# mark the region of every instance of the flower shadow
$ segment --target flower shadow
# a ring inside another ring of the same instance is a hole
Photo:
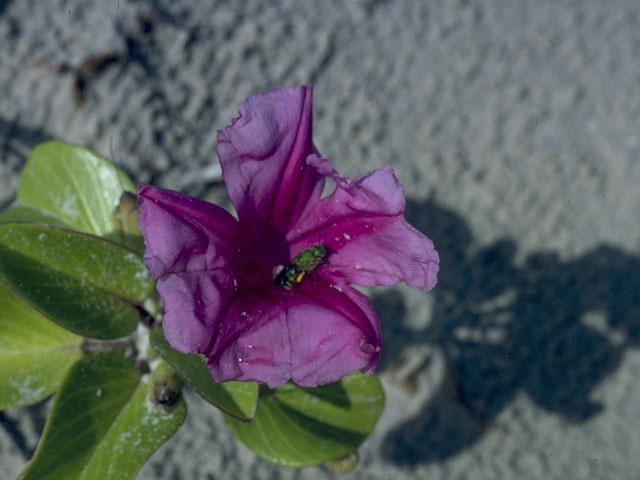
[[[430,345],[442,352],[446,366],[446,378],[416,414],[389,432],[383,443],[383,455],[393,463],[409,465],[442,460],[470,446],[482,437],[498,414],[521,392],[550,413],[560,415],[568,422],[582,422],[598,414],[604,407],[592,398],[594,389],[619,366],[626,348],[639,346],[640,339],[640,257],[609,245],[601,245],[577,258],[564,260],[556,253],[547,251],[533,252],[520,265],[515,263],[517,244],[511,239],[500,240],[487,247],[477,245],[467,224],[459,215],[430,201],[408,203],[406,215],[411,224],[432,237],[441,258],[441,274],[433,294],[434,303],[431,322],[421,330],[410,329],[401,322],[408,313],[396,294],[386,293],[374,297],[373,302],[381,318],[387,358],[380,365],[381,372],[398,358],[407,346]]]

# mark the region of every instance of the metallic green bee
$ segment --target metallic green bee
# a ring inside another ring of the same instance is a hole
[[[323,261],[326,255],[326,250],[324,246],[318,244],[310,247],[302,251],[286,266],[282,269],[276,277],[274,283],[277,286],[282,286],[287,290],[291,290],[296,283],[300,283],[306,274],[308,274]]]

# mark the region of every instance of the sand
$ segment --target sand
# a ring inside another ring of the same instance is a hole
[[[640,4],[636,1],[374,1],[283,1],[273,2],[6,0],[0,5],[0,207],[10,203],[29,151],[44,139],[57,138],[86,145],[113,159],[136,180],[183,191],[229,206],[217,166],[215,129],[226,125],[245,96],[278,86],[315,83],[314,143],[344,176],[356,176],[389,163],[404,184],[408,201],[406,218],[434,240],[442,258],[439,286],[427,294],[402,286],[370,291],[383,326],[385,345],[379,373],[388,395],[385,412],[374,432],[361,448],[361,465],[345,479],[635,479],[640,475],[640,350],[640,44]],[[219,413],[188,391],[189,417],[179,433],[152,456],[139,475],[139,479],[298,479],[335,477],[325,466],[302,470],[280,469],[261,460],[233,439]],[[46,415],[47,404],[2,413],[0,433],[0,477],[15,478],[33,452]]]

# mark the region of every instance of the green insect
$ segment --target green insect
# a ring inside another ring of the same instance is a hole
[[[279,272],[274,281],[275,286],[282,286],[287,290],[291,290],[296,283],[300,283],[306,274],[308,274],[323,261],[327,253],[325,247],[318,244],[310,247],[302,251],[286,266]]]

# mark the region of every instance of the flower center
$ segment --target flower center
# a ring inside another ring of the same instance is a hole
[[[246,263],[243,279],[243,288],[254,290],[255,289],[263,289],[269,286],[273,282],[271,273],[268,267],[262,263],[252,260],[251,260]]]

